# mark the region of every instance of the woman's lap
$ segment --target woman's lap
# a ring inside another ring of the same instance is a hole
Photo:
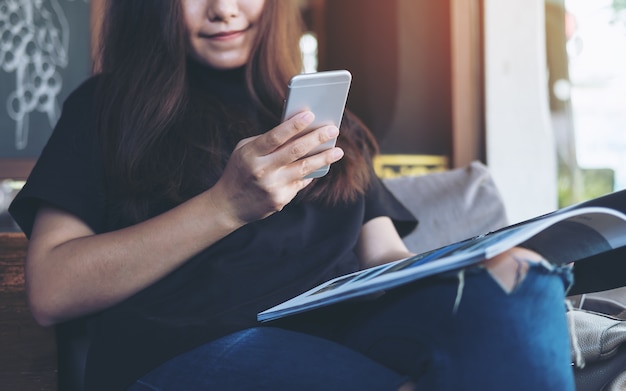
[[[394,390],[407,380],[406,378],[354,351],[338,344],[321,338],[284,329],[268,327],[260,327],[241,331],[201,346],[164,364],[145,376],[128,390],[134,391],[145,390],[184,390],[188,391],[203,390],[265,390],[269,391],[290,390],[314,391],[319,390]]]
[[[532,267],[523,282],[511,292],[507,292],[482,268],[467,269],[463,284],[451,276],[431,279],[396,289],[375,300],[346,303],[271,323],[271,328],[262,327],[243,331],[206,345],[172,360],[143,378],[141,382],[164,385],[153,388],[130,388],[163,390],[176,389],[233,389],[279,390],[288,389],[311,390],[395,390],[409,376],[415,380],[419,390],[489,390],[496,389],[519,390],[574,390],[564,300],[564,291],[568,276],[563,269],[551,270],[539,264]],[[197,387],[179,382],[200,381]]]

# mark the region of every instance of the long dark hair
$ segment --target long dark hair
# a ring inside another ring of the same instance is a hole
[[[180,0],[109,0],[103,22],[100,52],[100,80],[98,92],[98,128],[103,147],[108,186],[118,199],[124,200],[121,213],[134,222],[148,218],[155,210],[155,204],[170,206],[175,205],[208,188],[221,174],[230,151],[224,151],[223,137],[247,137],[251,131],[249,124],[230,124],[226,130],[214,117],[229,118],[229,108],[216,103],[208,111],[206,102],[202,102],[202,110],[196,110],[201,98],[191,87],[187,51],[187,36]],[[278,124],[288,79],[302,70],[302,60],[298,44],[303,31],[298,6],[294,0],[266,0],[263,12],[258,23],[256,41],[245,71],[248,92],[261,115]],[[370,132],[355,116],[346,111],[338,143],[345,151],[344,159],[333,165],[329,174],[301,192],[300,197],[330,204],[352,201],[365,191],[371,179],[371,158],[377,151],[377,144]]]

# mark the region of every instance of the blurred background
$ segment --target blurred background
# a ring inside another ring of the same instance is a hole
[[[348,68],[354,77],[347,106],[364,120],[380,142],[382,154],[375,163],[379,176],[420,175],[467,165],[474,159],[487,164],[505,201],[511,223],[626,187],[626,0],[286,0],[299,2],[309,31],[301,39],[306,71]],[[91,74],[103,0],[0,0],[0,230],[16,230],[5,208],[22,185],[51,132],[65,97]]]
[[[625,187],[626,181],[626,0],[571,0],[561,1],[551,0],[547,5],[547,34],[550,81],[551,107],[554,129],[558,141],[559,165],[559,204],[565,205]]]

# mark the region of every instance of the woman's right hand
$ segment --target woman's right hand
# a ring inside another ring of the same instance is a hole
[[[325,126],[303,134],[303,132],[315,117],[310,111],[304,111],[287,120],[271,130],[261,135],[245,139],[238,143],[229,160],[221,178],[211,190],[214,202],[225,207],[241,225],[264,218],[280,210],[292,200],[298,192],[311,183],[312,179],[304,179],[307,175],[324,166],[335,162],[342,158],[343,152],[338,146],[311,156],[305,157],[312,150],[324,143],[337,137],[339,130],[334,126]]]

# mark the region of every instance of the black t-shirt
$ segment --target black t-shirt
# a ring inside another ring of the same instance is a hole
[[[321,282],[358,269],[358,259],[353,251],[362,225],[370,219],[380,216],[390,216],[401,234],[407,234],[416,224],[414,217],[395,199],[379,180],[374,180],[366,194],[355,202],[333,206],[295,201],[274,215],[241,228],[204,250],[166,277],[121,303],[90,317],[93,336],[87,359],[86,382],[88,389],[114,390],[123,388],[146,372],[175,355],[223,335],[245,328],[257,326],[256,317],[257,313],[309,289]],[[120,228],[110,226],[112,207],[117,201],[109,199],[106,191],[101,151],[95,128],[94,99],[98,77],[87,81],[69,96],[64,104],[62,115],[27,182],[10,207],[11,214],[26,234],[30,235],[35,214],[42,202],[68,211],[87,223],[97,234]],[[150,259],[144,259],[146,267],[150,267]]]

